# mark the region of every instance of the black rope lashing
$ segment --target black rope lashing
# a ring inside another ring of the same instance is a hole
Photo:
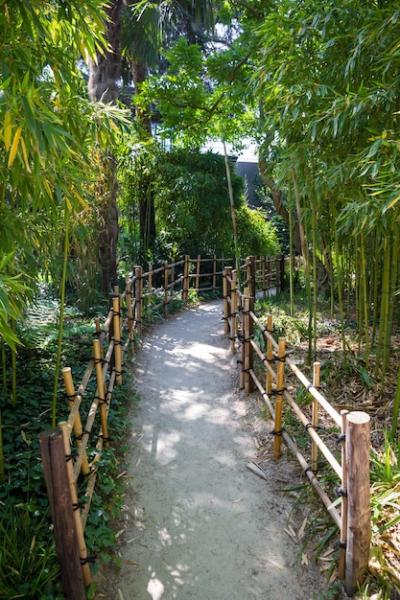
[[[80,558],[80,562],[81,566],[83,566],[87,564],[94,564],[97,558],[95,555],[91,555],[84,558]]]
[[[96,395],[93,399],[93,401],[96,401],[97,400],[100,405],[105,404],[107,404],[107,401],[103,398],[100,396]]]
[[[282,388],[273,390],[270,391],[269,394],[271,396],[283,395],[283,393],[288,389],[285,387]]]
[[[113,337],[112,336],[111,340],[114,344],[114,346],[120,346],[122,343],[123,342],[119,339],[117,339]]]
[[[66,462],[72,461],[73,462],[75,461],[75,457],[71,454],[67,454],[69,455],[65,455],[65,458]]]
[[[75,402],[76,398],[77,398],[78,394],[77,392],[72,393],[74,394],[70,394],[66,393],[66,396],[70,402]]]
[[[337,496],[342,497],[347,497],[347,490],[341,487],[336,487],[335,490]]]
[[[98,438],[100,438],[104,441],[102,442],[109,442],[112,438],[108,436],[103,435],[105,434],[100,433],[99,435],[98,433]]]
[[[121,311],[119,310],[117,311],[113,309],[111,309],[112,315],[115,316],[121,317]]]
[[[281,428],[280,430],[273,430],[269,433],[272,435],[281,437],[283,432],[285,431],[285,428]]]
[[[335,443],[338,444],[344,443],[346,439],[346,434],[343,433],[343,434],[338,435],[336,438]]]
[[[77,435],[75,435],[75,439],[78,441],[81,441],[85,435],[90,436],[90,434],[91,432],[85,429],[85,430],[82,431],[81,434]]]
[[[72,503],[73,511],[74,511],[86,508],[85,507],[85,503],[81,501],[79,501],[75,503]]]

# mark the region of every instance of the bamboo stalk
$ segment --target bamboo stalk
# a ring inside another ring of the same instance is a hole
[[[135,312],[134,316],[139,337],[142,335],[142,321],[143,315],[142,292],[142,286],[143,270],[140,265],[135,267]]]
[[[189,255],[185,255],[184,260],[183,272],[182,287],[182,298],[185,303],[188,299],[189,285],[189,283],[190,258]]]
[[[196,291],[198,291],[200,287],[200,278],[201,260],[201,256],[199,255],[197,256],[196,269]]]
[[[273,348],[271,339],[269,338],[267,341],[267,351],[266,356],[269,366],[273,365],[272,364],[273,358]],[[270,394],[272,390],[272,386],[273,380],[272,375],[269,369],[267,369],[266,374],[266,389],[268,394]],[[272,337],[273,327],[273,318],[271,314],[267,318],[267,328]]]
[[[233,269],[232,273],[231,296],[231,317],[230,332],[231,350],[233,353],[236,352],[236,347],[237,325],[237,311],[238,307],[237,302],[237,271]]]
[[[342,410],[341,413],[342,421],[341,434],[343,439],[341,446],[342,481],[341,486],[344,495],[341,498],[341,521],[340,530],[339,551],[338,574],[339,578],[343,580],[345,577],[346,551],[347,523],[348,504],[347,499],[347,472],[346,451],[346,447],[344,441],[346,436],[347,422],[347,418],[348,410]]]
[[[120,300],[119,296],[112,298],[113,312],[113,329],[114,351],[114,359],[115,363],[114,368],[116,372],[116,383],[121,386],[122,382],[122,363],[121,340],[121,332],[120,309]]]
[[[90,585],[92,578],[89,564],[86,562],[88,557],[81,517],[81,511],[79,507],[76,484],[74,477],[71,456],[71,449],[70,445],[68,424],[65,422],[60,422],[59,426],[62,432],[67,469],[67,472],[70,489],[71,497],[74,509],[74,515],[75,525],[79,548],[79,552],[82,565],[82,569],[85,585]]]
[[[312,408],[312,417],[311,424],[315,431],[318,427],[319,413],[319,405],[317,400],[313,397]],[[311,466],[314,473],[318,472],[317,471],[318,461],[318,447],[314,441],[312,441],[311,454]],[[313,385],[316,390],[320,387],[320,362],[314,362],[313,367]]]
[[[169,302],[168,295],[169,270],[167,261],[166,260],[164,264],[163,283],[163,291],[164,289],[163,296],[163,310],[164,318],[168,318],[168,306]]]
[[[102,361],[100,353],[100,345],[98,340],[94,340],[93,343],[94,357],[96,374],[97,390],[96,395],[98,399],[101,423],[102,434],[103,440],[107,441],[108,437],[107,412],[106,406],[105,391],[105,387],[103,375]]]
[[[228,335],[229,331],[228,314],[229,314],[228,309],[229,311],[228,300],[228,292],[227,271],[227,267],[225,267],[223,271],[223,309],[224,331],[224,335]]]
[[[217,274],[216,276],[217,270],[217,264],[216,257],[217,256],[213,255],[212,270],[212,284],[213,292],[217,291],[216,290],[216,280]]]
[[[76,400],[76,394],[72,376],[71,367],[66,367],[62,369],[63,377],[69,404],[69,407],[72,408]],[[74,421],[73,428],[77,441],[78,448],[82,442],[82,435],[83,431],[80,413],[78,412]],[[87,456],[85,452],[82,458],[82,472],[85,476],[90,472]]]
[[[279,459],[281,455],[282,428],[283,399],[285,380],[285,371],[286,349],[285,338],[281,337],[278,343],[278,355],[277,376],[276,393],[277,391],[275,406],[274,438],[274,458]]]

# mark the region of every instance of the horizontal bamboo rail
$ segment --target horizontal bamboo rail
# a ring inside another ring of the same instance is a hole
[[[272,315],[267,316],[267,327],[257,316],[253,306],[259,290],[265,293],[272,289],[279,291],[284,283],[285,257],[268,259],[249,257],[239,266],[245,276],[241,283],[235,270],[224,268],[224,309],[225,333],[229,336],[232,351],[240,350],[240,387],[248,393],[255,388],[272,417],[273,450],[275,458],[280,458],[282,440],[297,459],[304,473],[323,503],[340,533],[338,574],[344,581],[347,594],[353,594],[364,579],[368,564],[371,529],[369,505],[370,492],[369,483],[369,416],[365,413],[342,411],[338,412],[320,391],[320,364],[315,362],[312,382],[288,356],[284,338],[276,340],[273,334]],[[307,461],[290,435],[284,428],[284,407],[289,408],[308,433],[311,443],[311,461]],[[317,477],[318,466],[318,452],[322,455],[339,480],[340,512]],[[340,460],[318,433],[319,409],[323,409],[339,430],[337,440],[340,444]],[[305,414],[285,385],[286,371],[290,372],[312,397],[312,410],[311,419]],[[264,373],[265,385],[259,380],[255,360]],[[258,344],[254,336],[255,330],[259,332],[265,349]]]

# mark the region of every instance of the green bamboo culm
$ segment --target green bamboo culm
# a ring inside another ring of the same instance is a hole
[[[3,435],[2,414],[0,409],[0,483],[3,483],[5,478],[4,459]]]
[[[60,302],[59,313],[58,336],[56,361],[54,377],[53,394],[51,408],[51,417],[52,427],[55,428],[57,421],[57,406],[58,394],[59,380],[61,365],[62,346],[64,326],[65,298],[66,281],[68,261],[69,245],[69,212],[67,206],[64,207],[64,237],[63,260],[62,276],[60,286]]]
[[[294,314],[294,274],[293,263],[294,259],[293,252],[293,224],[292,201],[291,194],[289,191],[288,198],[288,203],[289,225],[289,277],[290,299],[290,314],[293,318]]]
[[[16,391],[17,383],[17,379],[16,375],[17,371],[16,354],[16,349],[12,347],[11,352],[11,405],[15,407],[17,402]]]
[[[398,423],[400,404],[400,370],[399,368],[398,373],[396,392],[393,405],[392,417],[391,432],[391,436],[392,440],[395,440],[397,433]]]

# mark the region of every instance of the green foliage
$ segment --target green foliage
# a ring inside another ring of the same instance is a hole
[[[150,182],[156,208],[158,236],[156,247],[159,256],[163,258],[186,254],[194,256],[198,254],[208,255],[229,256],[233,251],[232,227],[224,161],[223,157],[211,152],[202,153],[192,150],[179,149],[168,152],[162,152],[153,146],[138,154],[129,168],[124,165],[121,174],[121,189],[124,223],[132,230],[132,219],[137,213],[139,200],[144,190],[148,190]],[[249,209],[244,203],[242,195],[242,179],[234,174],[232,169],[232,179],[235,205],[237,209],[237,214],[240,250],[242,255],[257,254],[273,254],[279,251],[275,230],[266,220],[262,212]]]

